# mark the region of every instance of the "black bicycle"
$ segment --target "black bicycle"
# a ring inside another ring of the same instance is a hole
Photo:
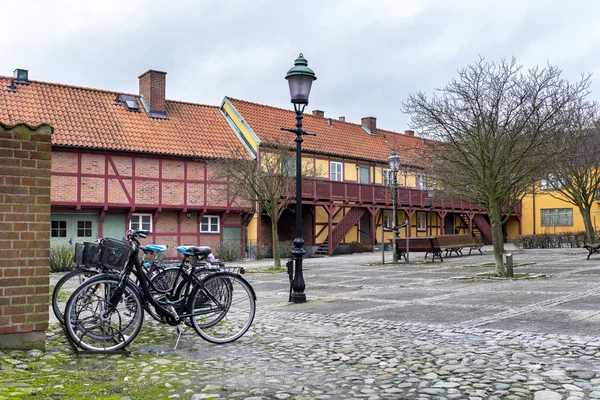
[[[60,323],[64,324],[64,310],[68,299],[74,289],[90,278],[98,274],[121,270],[127,262],[127,258],[104,257],[105,264],[100,263],[101,249],[113,247],[112,243],[116,239],[108,238],[102,238],[95,242],[77,243],[75,247],[74,263],[79,267],[66,274],[58,280],[53,289],[51,302],[53,312]],[[164,271],[173,269],[172,264],[164,264],[158,257],[168,249],[163,245],[150,244],[146,246],[139,246],[144,254],[143,264],[147,276],[151,279],[155,287],[170,288],[171,281],[164,281],[170,279],[171,273],[165,275]],[[122,242],[116,241],[117,248],[122,247]],[[157,319],[156,315],[149,311],[152,316]]]
[[[185,322],[193,327],[202,338],[210,342],[219,344],[231,342],[243,336],[251,326],[256,312],[256,296],[250,284],[239,274],[221,271],[203,276],[197,273],[198,266],[181,263],[180,268],[182,279],[175,286],[165,290],[155,287],[145,273],[139,259],[140,244],[137,238],[145,238],[149,231],[137,230],[128,232],[127,237],[129,243],[118,251],[114,248],[109,251],[109,256],[118,257],[122,253],[128,255],[128,262],[119,274],[112,272],[99,274],[88,279],[75,290],[68,300],[65,310],[65,328],[70,340],[83,349],[93,351],[115,351],[123,348],[134,340],[143,325],[145,308],[151,305],[162,322],[175,326]],[[200,257],[210,254],[210,248],[190,246],[189,251]],[[139,282],[138,286],[129,278],[132,273]],[[157,291],[163,293],[157,297]]]

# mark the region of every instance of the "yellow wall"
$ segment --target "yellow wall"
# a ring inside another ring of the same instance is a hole
[[[223,110],[231,119],[231,120],[241,133],[252,149],[256,152],[258,152],[258,144],[254,136],[250,132],[247,126],[241,122],[239,118],[237,118],[236,114],[229,105],[226,101],[222,106]]]
[[[317,176],[320,177],[329,179],[329,160],[317,159],[315,160],[316,164]]]
[[[248,224],[247,235],[247,239],[250,241],[257,241],[258,239],[258,215],[256,212]]]
[[[346,163],[344,163],[343,172],[344,170],[344,175],[343,177],[344,181],[357,181],[357,171],[356,164]],[[341,160],[339,160],[339,162],[344,162]],[[336,160],[330,160],[333,161],[338,161]]]
[[[562,200],[556,199],[551,196],[545,191],[536,191],[535,195],[529,194],[522,200],[522,234],[533,234],[569,232],[578,232],[586,230],[578,208],[572,204]],[[541,209],[551,209],[553,208],[568,208],[573,210],[573,226],[541,226]],[[597,201],[592,209],[592,222],[597,229],[600,228],[600,209],[599,204]],[[534,208],[534,196],[535,198],[535,211]],[[534,212],[535,214],[535,224],[534,221]]]

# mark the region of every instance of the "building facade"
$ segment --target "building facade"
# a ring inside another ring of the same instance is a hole
[[[169,257],[176,257],[175,246],[182,244],[207,245],[216,248],[223,240],[237,242],[243,252],[245,222],[250,217],[244,205],[233,204],[227,193],[227,185],[212,178],[211,159],[250,157],[248,152],[232,131],[217,107],[165,100],[167,73],[151,70],[139,76],[140,94],[130,94],[35,81],[29,79],[27,71],[17,70],[15,74],[26,79],[0,77],[0,120],[8,124],[25,123],[32,125],[47,124],[53,126],[51,170],[51,243],[55,245],[89,241],[105,236],[122,238],[128,229],[141,228],[153,231],[147,241],[169,245]]]
[[[296,114],[292,111],[225,97],[218,107],[166,100],[166,72],[150,70],[139,76],[139,94],[131,94],[29,80],[28,71],[16,69],[14,77],[0,77],[0,121],[7,123],[48,124],[52,126],[51,244],[71,245],[77,242],[92,241],[102,236],[122,237],[129,228],[143,228],[153,231],[147,241],[169,245],[169,257],[176,257],[175,246],[183,244],[207,245],[216,249],[224,242],[238,243],[242,257],[247,244],[271,243],[270,222],[250,203],[229,197],[227,184],[215,178],[215,160],[235,158],[260,159],[275,144],[293,144],[293,137],[279,128],[294,124]],[[329,254],[354,242],[388,243],[392,236],[388,228],[392,226],[392,176],[387,160],[394,149],[401,158],[402,170],[397,174],[399,214],[398,221],[409,221],[409,228],[400,232],[402,237],[462,233],[470,233],[491,243],[491,231],[485,209],[477,205],[445,198],[431,189],[434,185],[427,181],[420,155],[429,143],[411,131],[400,133],[377,128],[376,117],[366,117],[358,124],[325,117],[324,111],[316,110],[304,117],[304,129],[317,135],[306,137],[303,146],[303,164],[312,169],[314,178],[303,181],[303,223],[306,247],[309,252]],[[288,209],[278,223],[279,240],[293,240],[295,215]],[[507,239],[521,233],[520,210],[516,210],[506,228]]]
[[[397,176],[399,212],[398,221],[409,221],[409,228],[400,235],[410,237],[460,233],[470,233],[491,243],[491,230],[485,209],[477,205],[444,198],[430,189],[434,186],[427,181],[420,155],[428,146],[426,139],[415,136],[413,130],[400,133],[378,129],[375,117],[364,117],[359,124],[347,123],[343,117],[338,119],[326,118],[323,111],[317,110],[304,117],[303,128],[317,136],[306,136],[303,145],[303,168],[313,169],[314,179],[305,179],[303,186],[303,222],[305,245],[309,251],[330,255],[340,246],[354,242],[387,243],[393,236],[387,227],[392,226],[392,199],[391,186],[392,174],[387,163],[393,149],[400,155],[402,167]],[[253,156],[258,159],[273,146],[288,146],[293,149],[294,138],[279,129],[295,122],[295,112],[225,97],[220,106],[221,111],[242,142],[249,148]],[[249,223],[249,238],[269,242],[270,220],[257,213]],[[294,236],[294,215],[288,212],[278,224],[280,240],[292,240]],[[507,225],[507,237],[520,234],[520,215],[517,209]]]

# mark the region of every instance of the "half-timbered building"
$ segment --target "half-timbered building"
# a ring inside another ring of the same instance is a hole
[[[392,217],[391,172],[387,161],[393,148],[400,157],[402,166],[397,176],[398,192],[399,222],[408,221],[410,228],[400,234],[413,237],[460,233],[469,233],[491,243],[492,235],[486,211],[482,206],[445,198],[430,190],[434,185],[427,181],[420,155],[422,150],[427,148],[427,141],[409,130],[402,133],[379,129],[374,117],[363,117],[360,124],[347,122],[343,116],[337,119],[327,118],[322,110],[315,110],[303,118],[303,129],[317,136],[306,136],[302,146],[304,167],[314,168],[315,179],[305,179],[302,186],[303,208],[303,235],[308,252],[329,254],[353,242],[387,243],[393,234],[384,228],[393,226]],[[219,107],[229,123],[257,159],[271,148],[287,142],[292,149],[294,137],[279,128],[295,124],[295,112],[232,98],[225,97]],[[270,241],[270,219],[256,215],[249,224],[248,232],[256,241]],[[294,216],[290,210],[279,222],[278,231],[280,240],[294,240]],[[507,226],[507,236],[516,236],[520,231],[520,210],[515,210]]]
[[[166,73],[150,70],[139,76],[139,94],[131,94],[30,80],[26,70],[15,70],[15,77],[0,77],[0,120],[8,124],[26,123],[32,126],[47,124],[53,126],[51,172],[51,242],[68,244],[94,240],[102,236],[122,237],[129,228],[151,229],[152,233],[148,240],[170,246],[170,256],[175,256],[175,244],[201,244],[215,247],[225,239],[244,243],[244,226],[249,215],[238,203],[234,204],[223,189],[223,183],[212,179],[211,160],[235,157],[249,157],[249,153],[223,117],[218,107],[166,100]]]

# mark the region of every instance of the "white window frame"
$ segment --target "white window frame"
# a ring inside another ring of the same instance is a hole
[[[540,182],[540,189],[543,190],[558,190],[563,189],[563,187],[556,174],[552,173],[549,173],[546,179],[542,179]]]
[[[427,178],[425,174],[416,174],[415,183],[416,181],[416,188],[420,190],[426,190],[427,188]]]
[[[417,231],[427,231],[427,213],[422,211],[417,211],[416,214],[417,228],[416,226]]]
[[[383,210],[383,226],[386,228],[393,228],[393,210]]]
[[[343,163],[341,162],[334,161],[330,161],[330,180],[332,181],[343,182]]]
[[[205,215],[202,219],[199,227],[200,233],[205,233],[216,234],[220,233],[220,216],[216,215]],[[214,225],[213,220],[216,219],[216,230],[212,229]],[[207,230],[203,230],[203,225],[207,225],[208,229]],[[204,223],[205,219],[207,219],[207,223]]]
[[[289,177],[295,177],[296,175],[296,156],[294,155],[285,155],[283,161],[283,175]]]
[[[132,214],[129,225],[129,229],[132,230],[147,230],[144,227],[143,217],[149,217],[148,229],[151,233],[152,232],[153,220],[152,214],[142,213],[134,213],[136,214]],[[134,223],[138,225],[138,227],[137,228],[133,228]],[[133,220],[137,219],[137,221]]]
[[[383,168],[383,184],[386,186],[391,186],[393,183],[393,177],[394,171],[388,168]]]

